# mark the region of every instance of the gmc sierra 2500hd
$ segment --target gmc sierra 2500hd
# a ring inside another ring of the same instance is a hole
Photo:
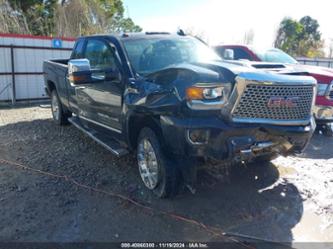
[[[286,155],[302,152],[312,135],[315,127],[311,113],[314,102],[316,82],[312,77],[265,72],[253,68],[245,67],[222,61],[214,52],[198,39],[183,34],[155,33],[142,33],[138,34],[100,35],[78,38],[69,60],[52,60],[44,62],[44,67],[46,91],[51,97],[53,120],[62,126],[68,121],[115,154],[121,156],[136,150],[139,173],[145,186],[160,197],[166,197],[176,194],[181,182],[193,188],[196,178],[196,159],[205,158],[226,162],[268,161],[281,154]]]

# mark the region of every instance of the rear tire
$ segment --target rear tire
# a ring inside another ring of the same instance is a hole
[[[177,167],[177,165],[167,158],[165,154],[161,148],[161,145],[155,133],[152,129],[148,128],[143,128],[140,133],[138,138],[137,151],[137,158],[139,170],[140,175],[145,186],[160,198],[166,198],[174,196],[178,194],[180,186],[180,179],[181,181],[180,173]]]
[[[71,113],[64,112],[64,109],[62,105],[56,90],[53,90],[51,93],[51,108],[53,120],[59,125],[65,125],[69,123],[68,120],[68,119],[71,115]]]

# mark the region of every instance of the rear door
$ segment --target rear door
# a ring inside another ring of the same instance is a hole
[[[122,103],[122,96],[124,87],[121,66],[120,62],[116,54],[116,50],[112,43],[107,40],[100,38],[92,38],[87,40],[85,48],[84,57],[90,61],[91,70],[98,70],[98,73],[93,73],[92,78],[97,80],[96,81],[76,87],[76,93],[78,97],[79,113],[80,117],[96,125],[121,133],[120,115]]]

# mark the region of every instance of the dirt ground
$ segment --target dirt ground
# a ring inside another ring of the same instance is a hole
[[[34,107],[0,110],[0,241],[50,241],[57,242],[80,241],[200,241],[218,241],[224,239],[198,226],[154,212],[150,212],[114,197],[82,188],[63,178],[58,178],[14,166],[1,160],[6,160],[55,174],[67,176],[79,183],[105,191],[122,194],[152,208],[184,216],[220,230],[281,242],[318,241],[333,241],[333,138],[315,135],[305,153],[300,157],[279,158],[268,165],[239,166],[232,169],[228,181],[222,180],[216,172],[212,173],[209,169],[200,172],[198,188],[195,196],[185,189],[173,200],[161,200],[156,198],[142,186],[133,155],[118,159],[72,126],[59,127],[52,122],[49,107]]]

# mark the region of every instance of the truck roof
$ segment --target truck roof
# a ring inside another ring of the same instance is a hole
[[[176,33],[162,32],[130,32],[128,33],[120,33],[104,34],[100,34],[85,36],[80,37],[79,39],[83,38],[98,37],[112,37],[120,40],[141,39],[155,37],[166,37],[164,36],[173,37],[178,37],[185,36],[185,34]]]

